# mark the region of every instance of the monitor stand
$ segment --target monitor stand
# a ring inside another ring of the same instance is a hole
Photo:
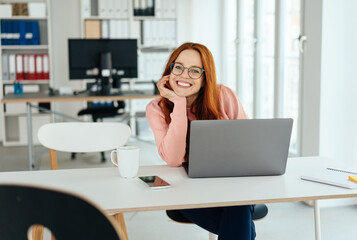
[[[109,78],[103,78],[101,79],[100,80],[100,89],[99,94],[102,96],[106,96],[110,95],[111,85],[110,80],[109,82]]]
[[[90,95],[95,96],[119,96],[127,94],[130,95],[134,94],[138,94],[140,95],[145,94],[145,92],[140,90],[127,90],[123,92],[121,89],[121,79],[119,78],[114,78],[113,80],[113,84],[110,83],[109,78],[103,78],[97,80],[97,85],[101,86],[100,87],[100,90],[98,90],[95,92],[90,92]],[[111,90],[112,88],[117,89],[117,91],[113,93]]]
[[[96,85],[100,87],[101,88],[96,91],[91,91],[90,94],[92,96],[118,96],[122,95],[121,91],[119,90],[118,92],[114,93],[111,92],[111,90],[113,87],[110,81],[109,82],[109,78],[100,78],[102,79],[97,79]],[[114,82],[113,83],[115,89],[116,87],[116,86]]]

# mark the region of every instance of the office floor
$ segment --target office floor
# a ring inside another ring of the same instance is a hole
[[[257,240],[281,240],[285,239],[296,240],[301,240],[314,239],[313,208],[301,202],[293,202],[291,203],[282,203],[268,204],[269,210],[268,216],[264,219],[256,223]],[[148,240],[166,239],[175,240],[188,239],[207,240],[209,236],[207,232],[192,224],[179,224],[169,220],[164,211],[157,211],[153,212],[145,212],[125,214],[126,222],[130,240],[139,240],[143,239]],[[357,206],[349,206],[347,207],[341,207],[325,208],[321,209],[321,225],[322,239],[326,240],[347,239],[356,239],[357,233]],[[27,151],[27,147],[3,147],[0,145],[0,171],[19,171],[28,170]],[[78,154],[76,161],[70,160],[70,155],[66,153],[58,153],[59,168],[79,168],[108,167],[112,166],[109,159],[109,153],[106,153],[107,158],[107,162],[102,164],[99,159],[99,154]],[[131,139],[128,145],[135,145],[141,148],[141,165],[164,164],[156,152],[156,147],[152,141],[143,142],[135,139]],[[48,151],[41,147],[36,147],[36,164],[40,170],[49,169]]]

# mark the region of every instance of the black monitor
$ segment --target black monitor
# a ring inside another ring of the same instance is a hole
[[[87,79],[96,79],[100,81],[101,85],[100,95],[108,95],[112,86],[110,79],[113,79],[113,86],[120,88],[120,78],[136,78],[138,75],[137,64],[137,39],[68,39],[69,61],[69,76],[70,80]]]

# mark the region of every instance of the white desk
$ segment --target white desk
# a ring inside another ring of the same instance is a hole
[[[151,190],[136,179],[128,180],[120,178],[116,168],[76,169],[62,170],[14,172],[0,173],[0,183],[18,183],[44,186],[73,192],[92,200],[109,213],[141,211],[209,207],[267,203],[325,199],[357,197],[357,189],[352,190],[306,181],[300,180],[300,176],[307,169],[318,168],[326,164],[326,159],[318,157],[289,159],[286,174],[281,176],[231,178],[217,178],[189,179],[183,168],[171,168],[167,166],[146,166],[140,168],[139,175],[159,175],[171,184],[173,188],[162,190]],[[316,239],[320,239],[319,216],[318,205],[315,209]]]

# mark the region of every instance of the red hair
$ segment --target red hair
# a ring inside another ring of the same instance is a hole
[[[200,54],[202,63],[205,70],[203,77],[203,83],[198,95],[192,105],[192,112],[198,120],[220,119],[219,106],[219,92],[217,84],[215,66],[213,57],[211,53],[208,48],[203,45],[197,43],[187,42],[178,47],[176,50],[174,50],[169,59],[162,75],[163,76],[169,75],[171,73],[170,68],[170,64],[175,61],[181,52],[188,49],[191,49],[196,51]],[[166,123],[169,124],[171,121],[170,114],[173,110],[174,104],[166,98],[161,97],[159,104],[164,114]]]

